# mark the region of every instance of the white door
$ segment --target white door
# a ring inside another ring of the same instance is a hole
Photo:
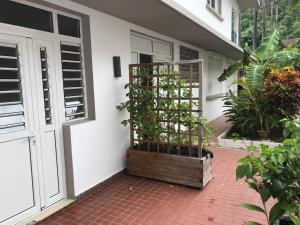
[[[0,191],[0,224],[14,224],[40,211],[44,208],[63,198],[63,189],[61,161],[61,150],[59,122],[57,118],[57,102],[55,82],[55,74],[53,50],[53,46],[51,41],[42,41],[10,35],[0,34],[0,178],[1,182]]]
[[[32,45],[33,58],[30,54],[30,59],[33,59],[32,67],[32,77],[36,76],[32,81],[31,86],[37,88],[32,88],[32,94],[34,96],[35,105],[37,110],[33,110],[38,132],[36,137],[36,141],[38,152],[38,169],[40,180],[41,207],[44,208],[54,203],[63,198],[63,191],[62,186],[63,184],[61,163],[62,159],[61,157],[62,147],[60,140],[61,134],[60,130],[61,124],[59,121],[58,100],[56,84],[54,52],[54,41],[36,40],[28,39],[28,45],[30,50]]]

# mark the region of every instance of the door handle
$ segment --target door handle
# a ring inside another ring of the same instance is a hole
[[[35,135],[31,135],[27,137],[31,140],[32,140],[34,146],[36,143],[36,136]]]

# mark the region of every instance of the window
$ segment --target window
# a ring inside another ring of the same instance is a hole
[[[207,96],[211,98],[211,97],[215,97],[221,94],[222,94],[222,85],[221,83],[217,81],[217,79],[220,75],[222,72],[223,67],[222,62],[222,60],[213,57],[209,57],[208,60],[208,68],[207,87]]]
[[[0,46],[0,134],[8,133],[23,130],[25,129],[25,123],[23,103],[22,96],[22,91],[20,75],[20,70],[18,49],[17,45],[1,43]]]
[[[34,29],[53,33],[53,24],[52,13],[44,10],[26,5],[11,1],[7,0],[1,0],[0,3],[0,22]]]
[[[76,19],[68,17],[62,15],[58,15],[58,22],[59,34],[75,37],[80,38],[80,23],[78,19]]]
[[[237,38],[236,23],[236,13],[234,9],[232,9],[231,28],[232,26],[231,32],[232,30],[231,38],[232,42],[237,43]]]
[[[173,55],[173,48],[172,43],[167,42],[162,40],[156,39],[152,37],[145,35],[132,32],[130,37],[131,39],[131,52],[133,53],[137,53],[138,55],[132,55],[136,59],[132,58],[134,60],[135,60],[139,58],[139,54],[143,54],[152,55],[153,57],[153,62],[167,62],[172,61]],[[134,62],[136,61],[131,61]]]
[[[192,60],[199,59],[199,52],[195,50],[182,46],[180,46],[180,59],[181,61],[186,60]],[[190,79],[190,71],[189,66],[191,65],[181,65],[181,77],[182,79],[186,79],[188,82]],[[193,64],[192,67],[192,81],[195,82],[199,82],[199,64]]]
[[[86,117],[85,96],[85,90],[82,61],[82,50],[80,45],[67,43],[61,43],[61,56],[62,60],[63,82],[64,89],[65,111],[65,115],[66,121],[82,118]]]
[[[207,4],[209,4],[212,8],[216,9],[215,4],[215,0],[207,0]]]
[[[222,14],[222,0],[207,0],[207,8],[210,10],[215,14],[219,16]]]
[[[74,15],[66,16],[65,12],[58,12],[47,8],[41,9],[35,6],[23,4],[10,0],[0,0],[0,23],[4,23],[37,30],[48,32],[49,37],[55,37],[61,41],[61,60],[63,84],[65,111],[65,120],[70,121],[75,119],[86,118],[87,114],[85,79],[85,70],[83,61],[83,41],[81,29],[81,18]],[[22,90],[20,84],[20,80],[18,77],[19,70],[17,45],[13,47],[1,46],[0,42],[0,133],[18,130],[25,129],[25,121],[23,113],[22,97]],[[50,89],[48,73],[47,52],[47,48],[41,47],[40,51],[42,75],[45,116],[45,123],[50,126],[53,122],[51,104],[49,97],[52,93]],[[57,15],[57,19],[52,18]],[[54,27],[59,29],[54,31]]]

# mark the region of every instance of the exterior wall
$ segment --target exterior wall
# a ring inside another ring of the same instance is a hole
[[[108,178],[114,174],[125,168],[126,149],[129,147],[129,128],[125,128],[119,123],[125,118],[127,118],[127,113],[121,113],[116,110],[116,105],[125,100],[125,93],[124,86],[128,81],[128,66],[131,62],[130,32],[134,31],[173,43],[174,50],[173,51],[175,61],[179,61],[179,47],[182,45],[199,51],[199,58],[204,59],[203,90],[204,115],[211,120],[220,115],[222,110],[220,100],[206,102],[206,83],[209,78],[209,74],[207,66],[208,57],[210,53],[196,47],[186,44],[174,39],[135,25],[122,20],[66,0],[47,0],[48,2],[82,13],[90,16],[92,61],[94,78],[94,92],[96,115],[96,120],[77,124],[70,125],[69,130],[71,136],[68,145],[72,146],[72,156],[74,191],[75,196],[76,196]],[[122,77],[118,78],[113,78],[112,56],[121,56],[121,63]],[[225,57],[222,58],[225,64]]]
[[[207,116],[208,121],[211,121],[222,115],[225,109],[223,106],[223,97],[229,92],[229,88],[233,93],[237,93],[237,87],[236,85],[232,85],[232,83],[237,77],[237,75],[230,78],[228,80],[221,83],[218,83],[214,71],[210,71],[208,67],[208,63],[204,64],[206,68],[206,72],[203,81],[203,92],[205,97],[204,102],[204,110],[203,114],[206,118]],[[225,58],[224,56],[216,54],[209,53],[208,55],[208,59],[212,59],[211,58],[219,60],[222,64],[221,67],[221,71],[217,72],[217,76],[223,72],[223,69],[228,68],[231,62],[232,64],[231,60]],[[208,90],[211,83],[213,83],[218,86],[214,90],[218,89],[219,91],[212,93]]]
[[[230,40],[231,40],[231,34],[232,28],[231,30],[232,20],[232,8],[236,11],[238,16],[239,10],[239,6],[237,0],[222,0],[222,16],[224,20],[223,21],[221,20],[209,10],[208,10],[206,6],[207,2],[206,0],[173,0],[191,12],[202,20],[210,26],[222,34]],[[238,21],[239,21],[237,16],[236,21],[236,31],[238,31]]]

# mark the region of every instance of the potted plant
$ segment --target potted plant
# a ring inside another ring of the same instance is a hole
[[[265,145],[260,146],[259,152],[252,146],[248,148],[249,154],[245,157],[239,160],[239,163],[236,172],[237,179],[243,179],[248,185],[252,189],[258,193],[261,199],[262,207],[248,203],[240,205],[243,208],[256,211],[265,214],[268,225],[284,224],[293,222],[295,225],[299,225],[300,221],[300,121],[283,120],[285,139],[282,145],[272,148]],[[276,203],[270,210],[267,210],[266,204],[270,197],[274,199]],[[259,223],[252,221],[250,221],[245,224],[252,225],[259,225]],[[286,217],[282,218],[284,215],[288,215],[290,219],[287,221]]]
[[[267,129],[266,120],[267,122],[267,113],[266,113],[270,107],[269,101],[261,96],[259,92],[260,89],[262,84],[254,84],[249,78],[245,77],[238,80],[237,84],[242,87],[242,91],[239,94],[244,95],[244,99],[249,102],[249,104],[254,110],[254,112],[258,121],[258,127],[256,131],[259,137],[259,138],[264,140],[268,138],[269,134],[269,129]]]
[[[208,145],[212,136],[213,129],[202,115],[201,102],[202,99],[200,83],[196,83],[191,80],[182,79],[180,72],[173,71],[172,67],[159,63],[152,64],[130,65],[130,74],[129,83],[125,87],[128,91],[127,96],[130,98],[116,107],[121,111],[125,110],[130,113],[130,117],[122,122],[123,125],[130,125],[131,145],[127,154],[127,171],[129,174],[181,184],[198,188],[202,188],[211,180],[211,152],[202,149]],[[196,96],[192,93],[198,93],[201,95]]]

